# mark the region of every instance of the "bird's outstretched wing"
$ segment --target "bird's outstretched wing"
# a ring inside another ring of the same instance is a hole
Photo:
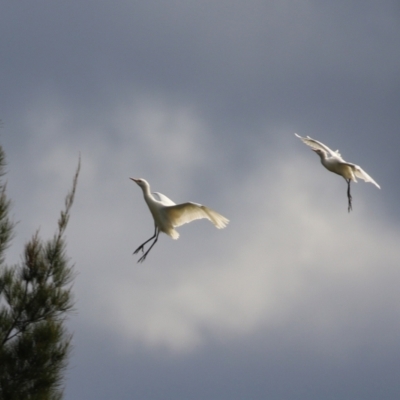
[[[306,137],[302,137],[295,133],[295,136],[302,140],[305,144],[311,147],[312,149],[316,150],[318,149],[324,151],[330,155],[332,157],[338,158],[342,161],[341,153],[340,155],[339,150],[334,151],[329,148],[329,147],[318,141],[313,139],[308,136]]]
[[[206,218],[212,222],[218,229],[224,228],[228,224],[229,220],[218,213],[205,206],[196,203],[188,202],[183,204],[172,205],[164,208],[164,211],[167,215],[171,222],[174,227],[177,227],[190,222],[194,220]]]
[[[355,164],[350,163],[346,163],[351,166],[354,174],[357,178],[363,179],[365,182],[369,182],[373,184],[380,189],[380,187],[371,176],[370,176],[359,166]]]
[[[157,195],[155,196],[158,197],[158,201],[159,201],[165,206],[171,206],[177,204],[173,202],[173,201],[163,194],[158,192],[154,192],[153,195]]]

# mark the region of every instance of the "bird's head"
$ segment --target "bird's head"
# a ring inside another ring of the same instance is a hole
[[[320,156],[320,157],[324,155],[325,153],[323,150],[319,149],[312,149],[312,151],[313,151]]]
[[[142,188],[148,187],[149,186],[148,182],[144,179],[139,178],[135,179],[136,178],[129,178],[137,184]]]
[[[322,163],[327,159],[327,154],[324,150],[320,149],[311,149],[319,156]]]

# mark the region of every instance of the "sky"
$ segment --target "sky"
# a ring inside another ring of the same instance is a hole
[[[66,322],[73,336],[73,346],[65,381],[65,399],[199,399],[342,399],[398,399],[400,395],[400,290],[399,159],[400,137],[400,6],[398,1],[310,1],[282,0],[116,1],[73,0],[67,1],[6,1],[0,5],[0,120],[0,142],[8,157],[7,192],[13,202],[12,215],[17,224],[16,236],[7,256],[10,263],[18,262],[24,245],[38,228],[43,239],[52,237],[81,153],[82,167],[67,233],[67,251],[76,272],[74,284],[75,311]],[[133,251],[153,234],[153,223],[139,187],[128,177],[145,178],[154,190],[165,194],[176,202],[195,201],[216,210],[231,220],[227,228],[219,231],[205,219],[180,227],[177,242],[163,234],[142,265]],[[381,190],[363,181],[352,185],[353,212],[347,213],[346,181],[322,168],[318,156],[294,136],[294,132],[317,139],[341,153],[345,160],[358,164],[380,184]]]

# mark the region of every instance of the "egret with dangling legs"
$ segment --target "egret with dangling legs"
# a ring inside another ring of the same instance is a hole
[[[364,179],[364,181],[372,183],[380,189],[380,186],[358,165],[344,161],[338,150],[334,151],[322,143],[309,137],[302,137],[295,133],[295,136],[302,140],[307,145],[311,147],[311,149],[319,155],[322,165],[327,169],[332,172],[342,176],[346,181],[348,186],[347,190],[348,204],[348,212],[352,211],[352,198],[350,190],[350,185],[351,181],[357,182],[356,178]]]
[[[135,250],[133,254],[137,254],[140,250],[144,253],[138,262],[143,262],[150,251],[157,241],[160,231],[165,233],[174,239],[178,239],[179,235],[175,228],[195,220],[205,218],[211,221],[217,229],[222,229],[228,224],[229,220],[220,214],[203,205],[191,202],[176,204],[166,196],[157,192],[151,194],[149,183],[144,179],[129,178],[133,181],[142,189],[145,200],[153,217],[155,226],[154,235],[143,243]],[[155,239],[146,252],[144,252],[144,246],[153,239]]]

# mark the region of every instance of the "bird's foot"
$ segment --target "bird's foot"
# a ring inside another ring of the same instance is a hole
[[[352,209],[352,199],[351,195],[348,199],[348,211],[349,213]]]
[[[141,263],[146,259],[148,252],[147,252],[140,258],[138,258],[140,259],[136,262]]]
[[[144,251],[144,245],[142,245],[138,247],[133,253],[133,254],[137,254],[141,249],[143,253]]]

